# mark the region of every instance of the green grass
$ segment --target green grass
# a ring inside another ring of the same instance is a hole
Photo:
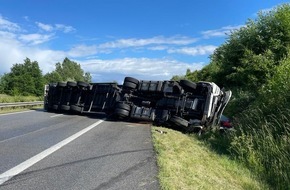
[[[0,103],[4,103],[19,102],[25,102],[38,101],[42,101],[43,99],[43,97],[29,96],[11,96],[4,94],[0,94]]]
[[[152,131],[154,146],[157,155],[157,159],[159,170],[159,178],[161,189],[167,190],[182,189],[186,189],[190,190],[195,189],[236,189],[234,190],[243,189],[268,189],[267,186],[258,181],[254,175],[247,169],[244,166],[224,155],[219,154],[209,148],[206,143],[200,140],[194,135],[183,134],[183,133],[166,128],[157,127],[153,127]],[[162,134],[156,130],[158,130],[167,132]]]
[[[18,112],[31,110],[42,109],[43,107],[42,105],[39,105],[35,106],[30,106],[22,107],[10,108],[0,109],[0,114],[9,113]]]
[[[236,124],[238,130],[237,133],[230,137],[230,149],[234,156],[242,162],[262,179],[266,181],[273,189],[289,189],[290,185],[290,109],[283,109],[279,110],[277,107],[275,114],[268,115],[264,114],[262,110],[258,109],[252,109],[246,113],[242,114],[243,118],[240,122]]]
[[[0,103],[6,103],[23,102],[41,101],[43,100],[43,97],[29,96],[11,96],[4,94],[0,94]],[[7,113],[23,111],[34,109],[38,109],[44,107],[42,106],[25,106],[23,107],[12,107],[4,108],[0,109],[0,113]]]

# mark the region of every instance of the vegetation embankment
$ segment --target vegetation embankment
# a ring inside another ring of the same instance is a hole
[[[268,187],[262,183],[245,167],[241,164],[235,161],[230,159],[226,156],[222,156],[211,150],[206,143],[201,141],[194,135],[183,134],[180,132],[165,128],[157,127],[152,128],[154,144],[157,155],[157,160],[159,168],[159,176],[161,189],[189,189],[187,190],[196,189],[233,189],[237,190],[242,189],[268,189]],[[161,133],[157,131],[163,131]]]
[[[233,118],[233,122],[236,132],[226,136],[212,135],[208,135],[206,140],[213,150],[226,152],[229,157],[233,158],[247,166],[254,174],[267,183],[274,189],[289,189],[290,185],[290,77],[290,4],[284,4],[266,12],[260,12],[255,20],[247,20],[245,26],[231,33],[226,42],[216,49],[211,58],[211,63],[199,71],[192,71],[188,70],[184,76],[176,76],[172,79],[186,78],[190,80],[197,81],[203,80],[216,82],[217,84],[233,90],[233,96],[226,110],[225,114]]]

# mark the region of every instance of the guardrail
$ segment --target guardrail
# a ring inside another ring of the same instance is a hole
[[[6,103],[0,103],[0,109],[5,108],[21,107],[33,106],[42,105],[43,105],[44,102],[42,101],[36,101],[32,102],[22,102]]]

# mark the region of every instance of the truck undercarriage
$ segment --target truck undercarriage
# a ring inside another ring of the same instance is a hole
[[[140,80],[130,77],[125,77],[123,85],[119,85],[116,83],[98,83],[72,82],[60,82],[46,85],[45,91],[44,106],[47,111],[62,112],[85,113],[103,112],[112,117],[122,120],[135,120],[148,121],[157,125],[174,126],[189,132],[196,132],[200,133],[207,129],[211,129],[218,125],[223,111],[230,99],[231,95],[231,91],[225,91],[219,88],[215,83],[209,82],[192,82],[187,80],[173,81],[152,81]]]

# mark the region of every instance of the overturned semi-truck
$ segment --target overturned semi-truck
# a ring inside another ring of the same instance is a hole
[[[123,85],[119,85],[116,83],[96,83],[74,82],[59,82],[46,85],[45,90],[44,106],[45,110],[55,112],[87,113],[104,112],[110,117],[116,118],[120,120],[135,120],[148,121],[157,125],[172,126],[191,132],[196,132],[201,133],[207,129],[211,129],[218,125],[222,114],[231,97],[231,90],[227,91],[219,88],[214,82],[192,82],[188,80],[172,81],[156,81],[140,80],[130,77],[125,77]]]

